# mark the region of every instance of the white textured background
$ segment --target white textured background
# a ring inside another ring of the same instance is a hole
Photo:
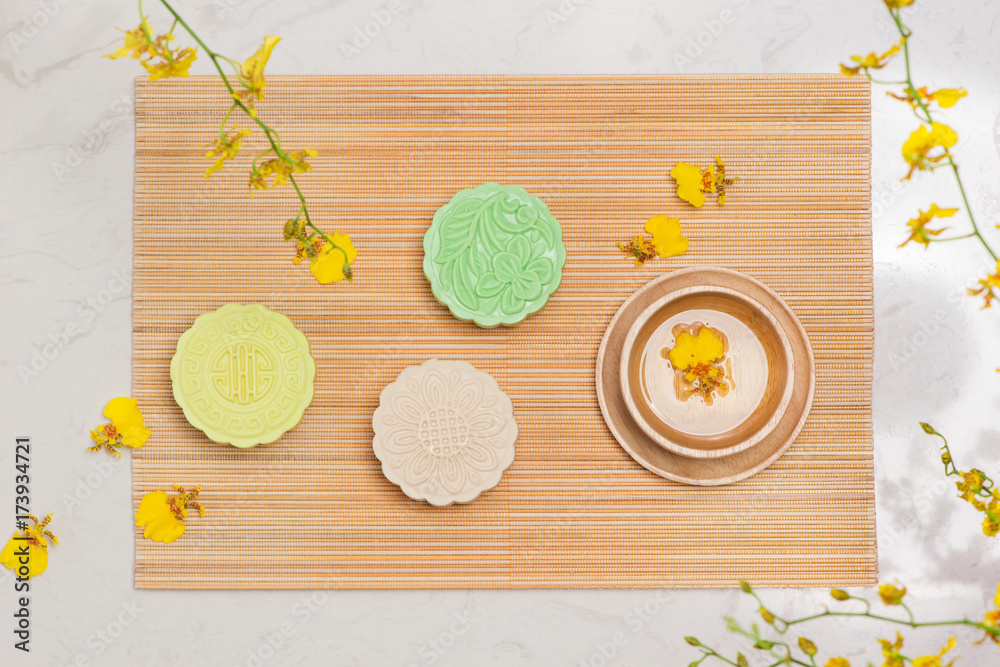
[[[29,657],[11,649],[15,596],[10,575],[0,582],[0,665],[445,665],[685,665],[698,656],[681,638],[692,633],[715,645],[735,646],[721,619],[726,614],[752,615],[753,606],[735,591],[629,591],[144,592],[132,589],[133,540],[128,463],[98,469],[109,457],[87,454],[88,429],[102,422],[103,404],[130,389],[130,298],[133,144],[132,89],[137,63],[102,59],[121,39],[115,29],[138,24],[135,4],[109,0],[1,0],[0,22],[0,515],[13,511],[13,437],[32,436],[32,509],[53,513],[60,546],[51,548],[49,569],[33,583],[33,651]],[[265,33],[284,36],[267,69],[274,74],[393,73],[665,73],[830,72],[850,54],[883,51],[895,31],[879,0],[709,0],[698,2],[619,0],[518,0],[514,1],[406,0],[370,43],[347,55],[342,48],[389,0],[176,0],[175,4],[214,49],[241,59],[254,52]],[[905,108],[874,89],[873,183],[876,325],[874,425],[879,547],[882,580],[897,578],[909,585],[917,613],[929,617],[980,617],[1000,582],[1000,543],[980,534],[980,518],[942,478],[935,439],[922,435],[916,421],[928,420],[951,437],[958,463],[1000,473],[998,312],[984,312],[962,292],[990,267],[981,248],[959,244],[898,249],[906,220],[933,201],[943,206],[961,203],[948,174],[920,175],[907,184],[899,147],[917,123]],[[967,87],[970,95],[943,116],[962,137],[956,151],[975,211],[1000,245],[1000,64],[1000,5],[991,0],[921,0],[908,12],[918,85]],[[874,639],[894,629],[848,622],[813,625],[805,631],[827,655],[882,662]],[[825,591],[772,590],[765,595],[780,613],[800,614],[827,600]],[[1000,665],[1000,649],[973,645],[976,634],[961,633],[962,665]],[[943,644],[946,630],[913,635],[913,656]],[[155,28],[166,28],[165,13],[154,0],[145,0]],[[191,72],[212,73],[203,59]],[[21,376],[34,360],[38,374]]]

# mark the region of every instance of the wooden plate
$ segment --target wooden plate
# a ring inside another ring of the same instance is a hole
[[[600,406],[606,422],[614,437],[635,460],[650,471],[672,481],[705,486],[733,483],[759,472],[775,461],[793,442],[805,423],[813,400],[815,367],[810,344],[803,328],[786,304],[772,291],[765,287],[754,298],[773,318],[788,339],[793,364],[791,400],[777,423],[759,442],[739,452],[713,458],[695,458],[684,456],[659,445],[633,419],[623,399],[620,377],[623,345],[634,322],[653,304],[681,289],[730,288],[734,280],[742,280],[746,276],[727,269],[695,267],[674,272],[653,280],[626,300],[610,323],[599,350],[596,371],[596,387]]]
[[[682,287],[654,301],[633,322],[622,345],[620,379],[623,398],[635,422],[656,442],[674,453],[697,458],[715,458],[740,452],[758,443],[777,425],[792,399],[794,371],[794,358],[787,335],[771,313],[757,301],[769,291],[763,284],[744,275],[719,275],[727,287],[712,286]],[[726,340],[723,359],[703,367],[721,374],[724,393],[712,392],[710,404],[684,381],[685,372],[675,369],[666,355],[674,344],[676,331],[698,332],[704,325]]]

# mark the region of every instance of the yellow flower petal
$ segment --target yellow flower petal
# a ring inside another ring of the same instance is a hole
[[[682,255],[688,250],[688,240],[683,236],[679,220],[662,215],[658,215],[648,220],[645,226],[645,230],[652,235],[652,245],[661,258]]]
[[[696,207],[701,207],[705,202],[706,198],[702,188],[702,171],[699,167],[683,163],[679,163],[670,171],[670,176],[676,180],[678,189],[677,193],[680,198]]]
[[[266,84],[264,77],[264,70],[272,51],[281,38],[273,36],[266,36],[263,43],[255,54],[243,62],[241,67],[243,78],[250,91],[258,99],[263,99],[263,89]]]
[[[948,126],[940,123],[933,122],[929,140],[932,146],[942,146],[948,148],[954,146],[958,138],[956,133]]]
[[[919,657],[912,660],[913,667],[943,667],[941,657],[946,653],[954,648],[956,644],[955,637],[950,637],[945,647],[943,647],[937,655]]]
[[[356,258],[357,252],[347,234],[334,233],[331,238],[337,247],[328,243],[323,246],[315,260],[311,262],[310,269],[312,274],[319,283],[324,284],[341,281],[350,276],[350,265]],[[345,263],[347,267],[347,273],[345,273]]]
[[[958,100],[966,96],[968,92],[963,89],[941,89],[930,94],[929,98],[938,102],[939,106],[943,108],[949,108],[955,105]]]
[[[887,605],[899,605],[902,601],[907,591],[906,587],[898,588],[891,584],[884,584],[879,586],[879,594],[883,602]]]
[[[141,448],[151,435],[151,430],[143,426],[131,426],[120,429],[121,439],[121,445],[136,448]]]
[[[232,133],[221,135],[210,150],[205,155],[206,158],[216,158],[215,163],[206,170],[205,178],[209,177],[215,172],[223,168],[225,161],[236,157],[239,151],[243,137],[250,134],[250,130],[241,130],[235,125]]]
[[[34,546],[23,540],[15,539],[23,536],[15,532],[11,539],[0,553],[0,563],[18,575],[22,574],[19,570],[22,566],[27,568],[27,575],[23,578],[30,578],[41,574],[47,567],[48,559],[47,548],[43,546]],[[21,562],[22,557],[28,562]],[[22,553],[25,548],[28,554]]]
[[[106,406],[103,414],[118,428],[122,428],[127,426],[143,424],[143,417],[138,407],[137,400],[125,397],[118,397],[111,400]]]
[[[880,55],[872,52],[863,57],[861,56],[851,56],[850,59],[857,65],[852,67],[842,64],[840,65],[841,73],[848,76],[852,76],[856,75],[863,69],[867,70],[872,69],[880,69],[884,67],[888,64],[888,60],[899,52],[903,41],[898,44],[893,46],[884,53]]]
[[[944,156],[943,150],[931,156],[931,150],[940,147],[946,149],[954,146],[957,141],[957,134],[948,126],[934,121],[930,130],[925,125],[912,132],[902,148],[902,155],[911,167],[907,179],[912,175],[913,171],[927,169],[927,162],[934,163],[940,161]]]
[[[725,348],[721,339],[715,335],[709,327],[702,327],[696,337],[687,332],[681,332],[676,338],[675,343],[669,354],[669,360],[674,367],[685,371],[700,364],[712,364],[723,358],[725,354]]]
[[[925,245],[925,248],[929,248],[930,243],[934,241],[933,237],[941,234],[947,227],[932,229],[926,226],[935,218],[943,218],[952,217],[960,209],[956,208],[947,208],[943,209],[932,203],[931,207],[926,212],[918,210],[919,216],[915,219],[909,220],[907,224],[910,229],[910,236],[902,243],[900,247],[904,246],[911,241]]]
[[[123,397],[118,397],[113,399],[107,404],[104,413],[122,436],[121,444],[131,447],[141,447],[149,438],[151,431],[145,427],[143,417],[135,399]]]
[[[141,501],[136,516],[136,526],[145,527],[143,535],[145,539],[167,543],[174,541],[184,533],[185,529],[184,523],[174,515],[171,510],[167,493],[163,491],[155,491],[145,495]]]

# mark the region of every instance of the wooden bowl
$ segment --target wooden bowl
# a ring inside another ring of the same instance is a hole
[[[763,284],[746,276],[709,268],[717,284],[679,288],[655,300],[633,322],[623,343],[620,374],[622,397],[634,420],[657,444],[678,454],[696,458],[713,458],[731,455],[758,444],[777,424],[791,402],[795,362],[787,335],[774,317],[754,298],[768,290]],[[715,333],[718,340],[725,341],[725,358],[704,367],[720,373],[725,394],[713,390],[707,398],[696,391],[700,381],[685,382],[685,370],[674,367],[668,357],[678,332],[697,333],[704,327]]]
[[[696,267],[672,272],[651,281],[626,300],[610,323],[598,351],[595,379],[599,405],[611,433],[627,453],[642,466],[661,477],[677,482],[702,486],[730,484],[754,475],[773,463],[790,447],[806,422],[813,401],[815,368],[808,337],[792,311],[775,293],[766,288],[755,300],[771,314],[789,340],[794,366],[791,401],[774,428],[755,445],[733,454],[712,458],[695,458],[678,454],[663,447],[649,436],[634,420],[623,399],[620,377],[623,344],[634,321],[656,301],[680,289],[713,286],[726,287],[727,278],[742,275],[725,269]]]

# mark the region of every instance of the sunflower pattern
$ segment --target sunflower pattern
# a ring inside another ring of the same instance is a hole
[[[511,402],[492,377],[461,361],[440,361],[436,359],[404,370],[397,379],[383,390],[373,421],[375,435],[373,446],[376,455],[381,461],[384,474],[411,498],[439,506],[470,501],[499,482],[504,471],[513,461],[517,429]]]

